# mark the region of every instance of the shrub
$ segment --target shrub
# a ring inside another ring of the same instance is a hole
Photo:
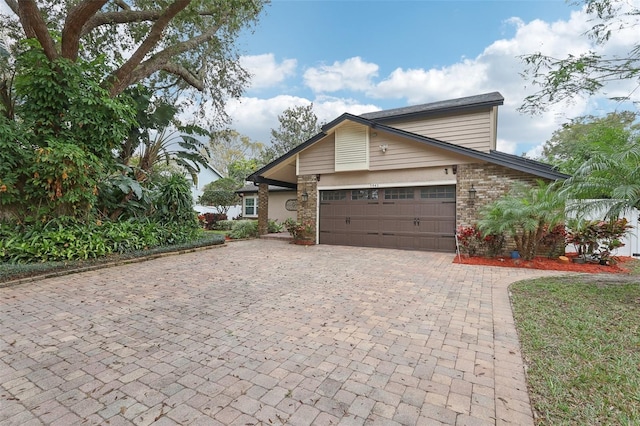
[[[231,220],[221,220],[216,222],[214,228],[212,229],[219,230],[229,231],[231,230],[233,226],[237,221]]]
[[[475,256],[478,252],[482,239],[481,233],[476,226],[470,226],[468,227],[459,227],[457,233],[457,238],[460,246],[460,250],[466,252],[470,256]]]
[[[312,222],[308,221],[303,222],[299,222],[289,217],[283,224],[294,240],[308,240],[312,239],[315,230],[313,226]]]
[[[268,232],[271,233],[281,233],[284,227],[283,225],[278,223],[277,220],[273,220],[269,219],[268,224]]]
[[[229,235],[231,238],[236,239],[254,238],[258,237],[258,225],[257,221],[253,220],[240,220],[238,221],[234,221],[233,226]]]

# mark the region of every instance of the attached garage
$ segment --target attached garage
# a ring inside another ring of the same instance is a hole
[[[438,186],[381,188],[353,189],[320,191],[319,210],[319,244],[328,244],[452,252],[455,248],[456,199],[455,185]]]

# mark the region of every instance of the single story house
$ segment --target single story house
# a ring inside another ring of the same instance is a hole
[[[297,219],[297,194],[295,189],[270,185],[268,186],[269,196],[268,211],[267,215],[268,219],[275,220],[282,224],[288,218]],[[248,219],[257,219],[259,215],[258,208],[258,186],[250,182],[235,192],[242,198],[241,211],[241,217]]]
[[[454,252],[456,227],[476,223],[479,208],[502,195],[517,181],[532,182],[538,179],[551,181],[568,177],[546,164],[496,151],[498,108],[505,100],[499,92],[479,95],[357,115],[345,113],[323,126],[321,132],[249,176],[248,180],[258,185],[258,217],[260,233],[265,233],[271,197],[269,184],[295,190],[297,195],[297,219],[315,229],[315,243]]]

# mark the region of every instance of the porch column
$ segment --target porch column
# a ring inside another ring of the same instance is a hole
[[[268,233],[268,199],[269,197],[268,184],[264,183],[260,183],[258,189],[258,235],[264,235]]]
[[[298,176],[297,187],[297,196],[298,202],[297,217],[297,221],[305,224],[309,223],[315,231],[313,237],[313,241],[317,244],[316,238],[317,226],[317,217],[316,217],[318,202],[317,179],[317,175],[303,175]]]

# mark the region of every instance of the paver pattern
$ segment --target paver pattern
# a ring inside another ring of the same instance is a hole
[[[452,264],[452,254],[330,246],[299,247],[279,241],[253,240],[232,243],[225,247],[23,284],[0,289],[1,310],[0,371],[0,425],[74,424],[197,425],[366,425],[453,425],[534,424],[508,294],[509,283],[549,272]]]

